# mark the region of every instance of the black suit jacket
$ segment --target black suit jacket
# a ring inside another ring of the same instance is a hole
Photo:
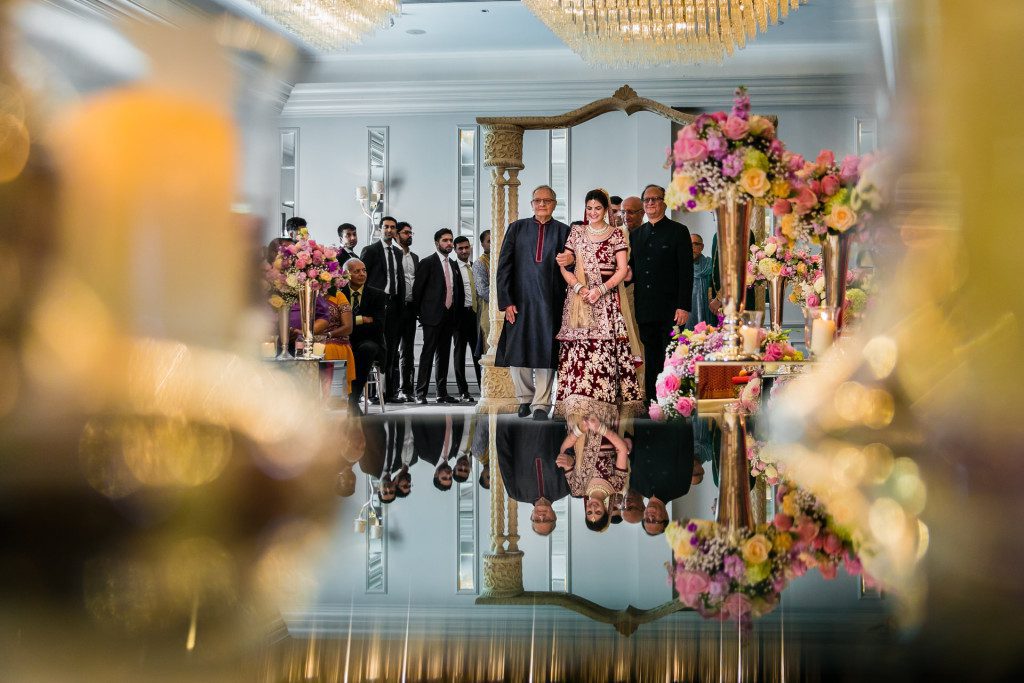
[[[366,267],[367,273],[367,285],[377,288],[384,291],[387,285],[387,263],[383,242],[377,240],[363,249],[360,256]],[[397,284],[396,301],[400,303],[405,301],[405,281],[402,263],[402,250],[394,244],[390,247],[395,261]]]
[[[357,315],[372,317],[374,322],[360,325],[355,325],[349,339],[354,346],[368,339],[384,346],[384,323],[386,312],[386,295],[382,290],[366,285],[362,290],[360,306],[358,310],[353,307],[353,323]],[[347,299],[352,303],[352,296],[351,287],[346,286],[343,291]]]
[[[631,469],[629,486],[645,497],[655,496],[667,502],[687,494],[690,488],[694,464],[694,440],[693,427],[690,420],[678,420],[666,422],[659,422],[648,419],[637,419],[633,426],[633,447],[630,453]]]
[[[415,457],[436,466],[439,462],[444,443],[446,427],[444,415],[434,415],[412,420],[413,446]],[[456,457],[461,443],[464,427],[464,415],[450,415],[452,424],[451,439],[447,455],[449,459]]]
[[[654,227],[648,222],[636,230],[630,238],[631,248],[630,265],[633,271],[633,285],[635,289],[635,317],[638,323],[663,323],[671,327],[676,308],[689,312],[692,305],[693,271],[692,248],[689,231],[686,226],[665,217]]]
[[[351,258],[358,258],[358,255],[354,253],[349,253],[344,247],[340,247],[338,251],[337,258],[340,266],[343,266],[345,262]]]
[[[413,302],[417,309],[419,319],[423,325],[437,325],[441,323],[446,312],[444,305],[445,299],[445,278],[440,255],[436,252],[420,260],[416,271],[413,295]],[[465,294],[460,271],[457,264],[449,259],[449,265],[452,276],[453,300],[451,311],[459,311],[464,305]]]
[[[508,496],[517,501],[533,504],[542,494],[553,502],[569,496],[569,488],[565,473],[555,462],[560,446],[566,435],[565,423],[550,421],[528,421],[513,417],[500,416],[497,423],[496,442],[499,467]]]

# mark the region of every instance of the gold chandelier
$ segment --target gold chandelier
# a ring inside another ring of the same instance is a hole
[[[310,46],[325,51],[335,51],[360,42],[363,36],[377,28],[388,25],[392,17],[398,14],[401,8],[401,0],[247,0],[262,13],[284,27]]]
[[[708,62],[719,63],[737,48],[743,48],[748,41],[807,0],[523,0],[524,4],[587,63],[606,66],[647,66],[666,64]]]

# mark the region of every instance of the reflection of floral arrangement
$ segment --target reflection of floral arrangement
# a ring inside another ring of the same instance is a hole
[[[809,568],[818,568],[824,578],[829,579],[835,578],[839,565],[843,564],[850,575],[860,574],[862,570],[854,540],[848,530],[839,526],[818,499],[811,493],[787,483],[779,484],[776,494],[776,504],[780,510],[775,516],[772,525],[777,531],[791,534],[793,538],[790,567],[792,575],[800,576]]]
[[[748,282],[771,280],[776,277],[795,278],[803,278],[816,268],[820,268],[820,256],[812,256],[805,248],[792,248],[788,239],[780,235],[767,237],[764,243],[751,245],[747,264]]]
[[[691,415],[696,404],[695,399],[696,386],[695,379],[696,363],[703,360],[708,354],[720,349],[723,343],[722,335],[713,327],[701,322],[696,325],[694,330],[674,330],[667,349],[664,369],[658,376],[656,384],[657,401],[652,403],[649,409],[650,417],[656,420],[664,420]]]
[[[771,205],[777,198],[790,195],[790,182],[804,161],[795,162],[785,150],[783,143],[776,136],[774,124],[767,118],[750,114],[750,101],[745,88],[741,87],[736,90],[733,108],[730,113],[720,112],[699,115],[694,122],[681,129],[672,150],[676,169],[672,182],[666,192],[665,202],[672,210],[697,211],[713,210],[722,203],[727,189],[736,188],[739,202],[753,201],[762,206]]]
[[[787,564],[790,560],[793,539],[790,533],[779,531],[774,525],[762,525],[754,529],[741,528],[732,532],[714,522],[706,520],[686,520],[681,524],[673,521],[666,530],[666,538],[673,551],[676,563],[673,573],[674,584],[681,601],[705,617],[742,619],[767,614],[777,606],[780,594],[787,581]]]
[[[773,212],[780,220],[780,231],[792,243],[807,239],[818,241],[828,232],[843,233],[858,225],[858,212],[852,207],[852,194],[860,179],[860,158],[854,155],[846,156],[841,165],[836,163],[834,153],[829,150],[822,150],[814,162],[807,162],[796,172],[797,180],[792,184],[788,196],[779,196],[773,203]]]
[[[323,246],[312,240],[301,239],[293,244],[283,244],[273,262],[264,266],[264,282],[269,295],[269,303],[276,308],[280,308],[297,300],[300,291],[307,280],[311,282],[315,292],[326,291],[332,287],[339,288],[345,286],[349,280],[342,273],[337,258],[337,250],[332,247]]]
[[[738,401],[740,407],[746,414],[754,414],[759,410],[762,382],[760,376],[755,372],[743,386],[739,394]]]
[[[746,455],[750,468],[750,476],[763,478],[768,486],[775,486],[779,484],[784,473],[784,465],[775,458],[772,449],[764,442],[749,438]]]
[[[891,172],[889,158],[879,153],[872,153],[862,157],[859,166],[860,177],[853,188],[850,198],[850,206],[860,217],[862,224],[871,225],[887,203],[888,198],[885,190],[890,186],[888,178]]]

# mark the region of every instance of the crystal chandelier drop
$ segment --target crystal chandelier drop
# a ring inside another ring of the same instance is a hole
[[[363,36],[377,28],[389,25],[392,18],[401,11],[401,0],[247,0],[263,14],[284,27],[310,46],[326,52],[335,51],[360,42]]]
[[[617,67],[688,63],[719,63],[737,48],[743,48],[748,41],[808,0],[523,0],[524,4],[579,56],[590,64]]]

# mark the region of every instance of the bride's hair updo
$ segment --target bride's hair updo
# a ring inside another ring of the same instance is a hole
[[[590,191],[586,194],[585,200],[585,204],[592,200],[598,201],[604,209],[608,210],[610,203],[608,194],[603,190],[598,188]]]

